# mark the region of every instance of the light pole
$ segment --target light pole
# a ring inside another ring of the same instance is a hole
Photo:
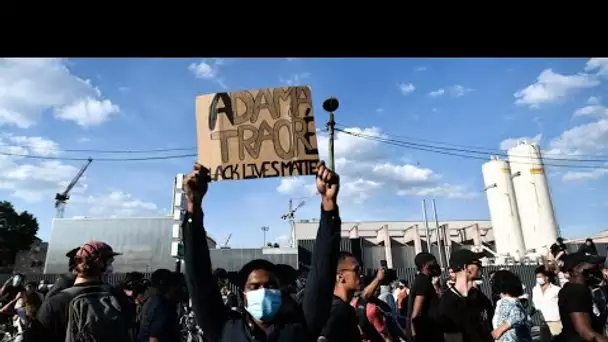
[[[263,233],[263,249],[266,245],[266,234],[269,230],[269,227],[267,226],[262,226],[261,229]]]
[[[329,134],[329,157],[330,169],[335,172],[334,142],[334,136],[335,138],[334,131],[335,125],[334,112],[338,109],[339,105],[338,99],[334,97],[330,97],[323,102],[323,109],[329,113],[329,120],[327,123],[327,127]]]

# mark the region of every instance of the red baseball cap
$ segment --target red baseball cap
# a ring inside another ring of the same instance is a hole
[[[94,258],[96,257],[107,260],[114,257],[114,256],[121,255],[121,253],[117,253],[113,251],[112,247],[105,243],[100,241],[89,241],[80,248],[76,254],[76,257],[89,258]]]

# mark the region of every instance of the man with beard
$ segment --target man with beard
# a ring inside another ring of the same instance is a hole
[[[576,252],[563,257],[563,271],[569,274],[569,280],[561,289],[558,296],[558,303],[559,311],[562,323],[562,332],[559,336],[561,342],[581,342],[585,341],[608,342],[608,339],[602,335],[603,329],[603,323],[593,314],[593,300],[590,288],[599,285],[603,278],[601,267],[604,263],[606,258],[594,255],[590,255],[580,252]]]
[[[474,282],[481,279],[481,268],[480,255],[466,249],[462,249],[452,253],[449,262],[449,266],[455,273],[455,284],[444,293],[440,300],[438,312],[439,318],[444,335],[444,342],[493,342],[491,334],[492,328],[491,321],[492,317],[486,306],[485,302],[490,302],[481,291],[473,289]]]

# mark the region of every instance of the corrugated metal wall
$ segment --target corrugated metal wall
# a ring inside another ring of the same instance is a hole
[[[285,264],[293,267],[297,269],[298,267],[298,258],[297,254],[263,254],[262,249],[214,249],[210,250],[211,259],[213,268],[222,268],[229,272],[234,272],[238,271],[248,262],[255,259],[264,259],[272,262],[276,264]]]
[[[51,234],[45,265],[45,273],[62,273],[68,270],[67,259],[64,255],[72,249],[90,240],[99,240],[108,243],[116,251],[124,254],[116,258],[113,265],[116,272],[129,272],[133,271],[150,272],[159,268],[174,269],[174,260],[170,254],[172,230],[173,221],[171,217],[165,218],[139,218],[117,219],[54,219]]]

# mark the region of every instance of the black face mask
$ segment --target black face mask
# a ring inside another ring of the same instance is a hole
[[[429,265],[429,270],[430,274],[432,277],[436,277],[440,275],[441,275],[442,272],[440,266],[436,264],[431,264],[433,265]]]
[[[587,285],[591,287],[597,287],[603,280],[603,275],[602,271],[598,268],[593,268],[591,269],[587,269],[583,270],[583,276]]]

